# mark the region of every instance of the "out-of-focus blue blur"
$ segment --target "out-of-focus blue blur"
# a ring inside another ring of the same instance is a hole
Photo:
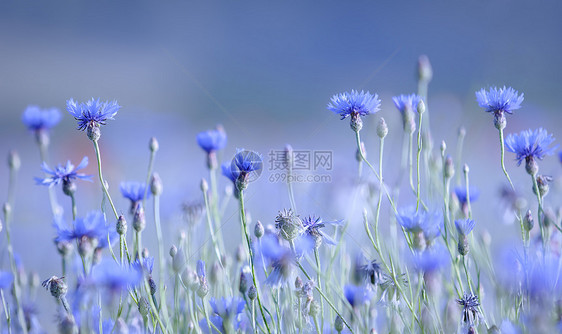
[[[508,85],[525,94],[524,107],[508,118],[507,133],[543,126],[560,139],[559,95],[562,90],[562,27],[560,2],[492,1],[408,1],[404,2],[378,1],[188,2],[94,2],[52,1],[44,2],[1,2],[0,12],[0,155],[14,148],[22,158],[22,169],[19,175],[13,228],[15,248],[26,265],[46,277],[58,273],[59,260],[52,242],[53,237],[46,188],[34,185],[33,176],[41,176],[39,155],[32,136],[20,122],[21,113],[28,104],[61,108],[64,120],[51,132],[50,165],[70,159],[77,164],[85,154],[91,159],[86,172],[96,175],[94,149],[85,134],[75,130],[75,122],[65,110],[65,101],[71,97],[81,101],[94,97],[117,100],[124,108],[102,129],[101,146],[106,176],[121,212],[127,213],[128,205],[118,194],[119,181],[145,180],[148,160],[148,139],[154,135],[161,142],[155,166],[164,182],[163,207],[167,245],[176,242],[182,201],[201,199],[199,183],[206,174],[204,153],[196,146],[195,134],[223,123],[230,139],[222,160],[229,160],[239,147],[256,150],[264,154],[266,170],[269,151],[281,149],[289,142],[296,149],[333,151],[332,183],[294,185],[300,214],[316,213],[328,219],[348,218],[361,207],[350,207],[350,189],[356,174],[354,138],[348,123],[325,109],[331,95],[352,89],[376,91],[383,100],[381,113],[365,119],[364,137],[370,159],[376,159],[378,142],[374,131],[378,115],[385,117],[390,128],[387,153],[390,180],[396,179],[392,167],[400,163],[401,131],[399,116],[390,99],[393,95],[416,92],[416,62],[421,53],[429,56],[434,72],[428,100],[435,147],[444,139],[454,155],[458,127],[463,125],[467,131],[463,161],[471,166],[471,182],[481,189],[481,198],[473,207],[478,230],[498,228],[502,216],[498,204],[498,187],[505,183],[499,164],[499,143],[491,116],[478,107],[473,92],[483,87]],[[249,186],[248,205],[254,219],[271,224],[278,210],[290,206],[285,184],[268,182],[269,170]],[[77,195],[80,215],[99,207],[101,192],[96,177],[94,183],[79,182]],[[513,162],[508,152],[505,158],[513,179],[530,196],[529,176]],[[541,172],[558,176],[561,164],[552,156],[541,163]],[[227,209],[225,227],[239,232],[235,205]],[[363,240],[360,219],[349,231],[352,240]],[[0,190],[7,189],[8,171],[6,164],[0,166]],[[57,188],[58,197],[69,217],[69,199]],[[229,183],[220,177],[220,189]],[[4,253],[0,263],[6,264]]]

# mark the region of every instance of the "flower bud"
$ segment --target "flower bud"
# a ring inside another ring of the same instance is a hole
[[[344,323],[342,318],[338,315],[335,320],[334,325],[335,330],[339,333],[341,333],[343,331],[344,327]]]
[[[432,67],[428,57],[425,55],[421,55],[418,59],[418,79],[421,81],[427,82],[431,81],[433,74]]]
[[[532,210],[528,210],[526,214],[523,219],[523,225],[526,231],[531,231],[534,226],[534,221],[531,211]]]
[[[465,175],[468,174],[470,170],[468,164],[465,163],[463,166],[463,172]]]
[[[149,141],[149,150],[153,153],[157,152],[159,149],[159,144],[156,138],[155,137],[151,137]]]
[[[544,175],[537,175],[536,178],[538,188],[540,196],[544,197],[548,194],[549,190],[549,184],[552,180],[552,177]],[[537,195],[537,191],[535,186],[533,184],[533,192]]]
[[[350,125],[351,129],[355,132],[359,132],[362,128],[363,126],[363,122],[359,114],[360,113],[354,112],[351,113]]]
[[[258,239],[262,237],[263,236],[265,231],[264,232],[264,227],[260,221],[258,220],[255,226],[254,233],[254,234]]]
[[[149,256],[149,252],[148,248],[145,247],[141,252],[141,257],[144,258],[148,258]]]
[[[162,194],[163,190],[163,185],[158,173],[153,173],[152,175],[150,184],[151,192],[154,196],[158,196]]]
[[[87,129],[87,137],[91,140],[95,142],[97,142],[101,136],[101,131],[99,127],[100,126],[88,126]]]
[[[249,286],[248,278],[246,274],[242,271],[240,275],[239,286],[239,291],[241,294],[245,294],[248,290]]]
[[[139,205],[137,208],[133,217],[133,227],[135,231],[139,232],[143,231],[146,226],[146,222],[145,215],[143,207]]]
[[[176,246],[174,245],[172,245],[169,251],[169,255],[173,258],[175,257],[178,252],[178,250]]]
[[[419,115],[423,114],[426,110],[425,104],[421,98],[417,106],[417,111]]]
[[[455,172],[455,170],[453,160],[451,156],[449,155],[448,154],[445,160],[443,172],[446,179],[450,179],[454,176]]]
[[[55,242],[55,244],[60,255],[64,257],[68,256],[72,251],[73,249],[73,243],[66,241],[57,241],[59,242]]]
[[[139,299],[138,305],[138,309],[140,314],[144,317],[146,317],[148,314],[150,310],[150,305],[147,299],[143,296]]]
[[[236,250],[236,253],[235,257],[237,262],[240,263],[244,262],[246,258],[246,255],[244,247],[240,244],[239,244]]]
[[[201,181],[200,185],[200,189],[204,192],[202,193],[207,193],[209,189],[209,186],[207,180],[203,178]]]
[[[407,106],[404,110],[403,115],[403,128],[406,133],[411,134],[416,131],[416,126],[413,112],[411,108]]]
[[[6,201],[3,205],[3,214],[5,218],[10,216],[11,214],[12,209],[10,204],[7,202]]]
[[[465,235],[460,234],[459,236],[458,245],[458,252],[463,256],[467,255],[469,253],[470,247],[469,249],[468,237]]]
[[[172,263],[172,269],[173,269],[175,273],[179,273],[184,267],[185,261],[183,252],[179,252],[179,251],[173,256]]]
[[[122,215],[121,214],[118,218],[116,225],[116,232],[120,235],[125,235],[127,231],[127,223],[125,217]]]
[[[8,165],[11,170],[18,171],[21,166],[21,161],[18,153],[14,150],[13,150],[9,152],[8,157]]]
[[[504,112],[496,112],[494,115],[494,126],[499,130],[503,130],[506,126],[507,122]]]
[[[52,277],[46,280],[42,283],[42,286],[49,290],[52,296],[58,299],[65,296],[68,290],[68,288],[66,284],[63,279],[56,276],[52,276]]]
[[[76,191],[77,187],[75,183],[71,180],[64,179],[62,185],[62,189],[64,194],[68,196],[72,196]]]
[[[285,162],[287,165],[287,169],[288,169],[292,168],[293,162],[293,149],[291,145],[287,144],[285,147],[284,154],[285,152]]]
[[[204,279],[201,283],[200,281],[199,287],[197,290],[197,294],[200,298],[204,298],[208,293],[209,292],[209,288],[207,283]]]
[[[249,299],[253,301],[254,300],[257,298],[257,291],[255,287],[256,286],[250,286],[250,288],[248,290],[248,294],[247,294]]]
[[[149,287],[150,291],[150,293],[152,296],[156,294],[157,290],[157,285],[152,277],[149,277],[148,280]]]
[[[445,156],[445,152],[447,147],[446,143],[443,139],[440,146],[441,156],[443,157]]]
[[[310,305],[309,314],[310,316],[315,317],[320,313],[320,304],[315,300],[313,300]]]
[[[385,138],[388,133],[388,127],[384,119],[384,118],[380,117],[379,122],[377,128],[377,133],[378,137],[382,139]]]
[[[525,166],[527,173],[533,176],[534,176],[538,173],[539,167],[535,160],[532,156],[530,156],[526,158],[526,164]]]

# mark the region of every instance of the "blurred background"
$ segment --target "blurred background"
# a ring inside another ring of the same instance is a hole
[[[120,211],[126,214],[129,204],[118,194],[118,182],[146,179],[149,137],[155,136],[161,144],[154,164],[164,183],[162,210],[168,246],[176,241],[182,225],[181,206],[184,201],[201,201],[199,182],[208,176],[204,154],[195,141],[196,133],[223,124],[230,141],[220,157],[227,162],[240,147],[263,153],[266,167],[260,179],[250,185],[247,198],[252,219],[271,224],[278,211],[289,206],[285,183],[270,181],[268,154],[289,144],[296,150],[332,151],[333,169],[322,173],[331,175],[330,181],[294,185],[300,214],[317,214],[327,219],[350,219],[349,242],[358,248],[364,239],[359,206],[349,197],[357,179],[354,136],[347,122],[325,109],[331,95],[353,89],[377,92],[382,100],[382,111],[365,119],[363,135],[370,159],[377,158],[378,140],[374,131],[380,115],[391,127],[386,149],[388,178],[395,181],[402,139],[400,115],[393,106],[391,96],[416,92],[418,56],[428,55],[434,70],[428,101],[435,148],[444,140],[454,156],[459,126],[464,126],[467,132],[462,160],[470,165],[471,183],[479,188],[482,196],[473,206],[478,231],[490,230],[494,238],[518,235],[518,227],[504,228],[498,195],[504,180],[499,164],[499,143],[491,116],[479,109],[473,93],[483,87],[508,85],[525,94],[524,106],[508,119],[507,133],[543,126],[560,138],[559,94],[562,90],[562,45],[561,1],[534,3],[522,1],[348,2],[335,1],[231,2],[98,2],[50,1],[31,4],[27,2],[0,2],[0,155],[15,149],[21,157],[22,167],[18,177],[13,231],[15,248],[27,268],[37,271],[42,279],[58,273],[59,259],[55,248],[46,188],[34,185],[33,177],[41,175],[39,154],[33,137],[21,122],[21,113],[29,104],[62,109],[63,121],[51,131],[50,166],[70,160],[77,165],[84,155],[91,159],[85,172],[96,175],[95,157],[91,143],[65,110],[65,101],[71,97],[81,102],[93,97],[117,101],[122,107],[115,119],[102,128],[100,144],[110,191]],[[78,182],[78,215],[99,208],[101,193],[96,176],[93,183]],[[523,167],[517,168],[511,153],[506,153],[506,164],[516,185],[531,200],[529,178]],[[239,232],[236,208],[232,200],[225,214],[224,228]],[[549,157],[541,163],[541,173],[556,176],[560,174],[559,157]],[[0,189],[8,189],[8,166],[0,165]],[[68,217],[71,205],[59,188],[55,189]],[[555,188],[548,200],[560,203],[560,192]],[[7,257],[3,249],[0,266],[7,269]],[[402,196],[400,205],[411,204],[411,197]],[[230,185],[228,180],[220,177],[220,189]],[[45,321],[52,321],[52,314],[43,311]],[[147,234],[152,233],[153,225],[149,219]],[[493,234],[500,229],[510,231],[501,235]]]

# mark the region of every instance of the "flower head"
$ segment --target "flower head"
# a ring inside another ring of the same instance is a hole
[[[417,107],[419,103],[422,99],[419,95],[415,94],[412,94],[408,95],[404,95],[396,96],[392,98],[395,105],[398,110],[399,110],[403,115],[406,110],[417,111]]]
[[[476,320],[480,317],[478,308],[480,304],[477,296],[471,293],[464,293],[464,296],[460,299],[457,300],[457,303],[462,306],[463,322],[466,324],[474,324]]]
[[[384,275],[382,269],[376,260],[369,261],[365,261],[364,255],[360,254],[356,259],[354,266],[354,279],[356,283],[365,283],[375,285],[382,283],[384,279]]]
[[[122,196],[130,200],[131,202],[131,213],[135,212],[137,206],[141,204],[141,202],[144,198],[145,192],[148,198],[150,194],[146,189],[146,184],[143,182],[122,182],[120,185],[120,189]]]
[[[11,272],[8,272],[0,271],[0,289],[6,289],[10,287],[13,280],[13,276]]]
[[[312,238],[315,242],[315,245],[317,249],[323,241],[324,241],[331,245],[336,245],[336,243],[333,239],[323,232],[319,230],[327,225],[342,226],[342,220],[325,222],[319,217],[313,216],[309,216],[302,219],[302,225],[304,229],[304,234]]]
[[[459,220],[455,220],[455,224],[457,231],[460,235],[465,236],[469,235],[475,226],[475,221],[471,219],[463,219]]]
[[[291,278],[296,262],[293,252],[287,247],[281,245],[277,236],[273,234],[267,234],[262,237],[261,246],[259,250],[266,260],[268,260],[272,268],[264,284],[277,288],[289,282]]]
[[[103,288],[113,294],[117,294],[128,287],[139,285],[142,275],[142,273],[133,267],[125,267],[120,265],[113,261],[106,260],[93,267],[90,279],[92,280],[89,282],[98,288]]]
[[[41,109],[40,107],[33,105],[29,105],[25,110],[22,115],[22,122],[26,125],[29,130],[36,132],[48,130],[58,124],[61,118],[61,113],[57,108]]]
[[[518,134],[511,134],[506,137],[505,142],[506,148],[507,150],[516,154],[516,159],[519,166],[524,159],[525,159],[527,171],[531,174],[535,175],[538,171],[538,167],[535,160],[542,160],[545,155],[552,155],[557,147],[558,146],[550,148],[548,146],[555,140],[544,128],[540,128],[533,131],[531,129],[522,131]]]
[[[83,218],[79,217],[73,222],[73,227],[70,229],[66,227],[61,217],[56,216],[53,225],[57,235],[55,239],[55,243],[67,242],[75,240],[78,242],[79,252],[82,254],[90,254],[97,248],[104,248],[108,246],[108,235],[111,242],[115,240],[117,236],[115,229],[107,225],[105,217],[100,211],[92,211]]]
[[[359,116],[364,116],[375,113],[379,111],[381,102],[377,94],[373,95],[368,92],[352,90],[351,92],[346,92],[332,96],[331,101],[328,105],[328,109],[335,113],[340,115],[342,120],[350,116],[358,115]]]
[[[286,209],[279,212],[275,220],[275,226],[279,234],[279,236],[286,240],[290,241],[295,239],[299,236],[304,232],[304,228],[303,223],[299,216],[293,213],[291,209]]]
[[[348,284],[344,286],[344,293],[345,297],[352,307],[359,307],[365,304],[370,302],[374,295],[373,291],[367,288],[362,286],[357,286]]]
[[[225,171],[225,167],[222,167],[223,174],[227,176],[231,180],[235,179],[234,184],[237,192],[245,189],[250,181],[259,177],[263,166],[263,159],[260,154],[252,151],[248,151],[240,148],[230,164],[230,171]]]
[[[245,305],[245,301],[238,297],[233,297],[231,298],[221,298],[218,302],[215,298],[211,298],[209,302],[214,313],[222,318],[223,320],[228,319],[232,319],[243,312]]]
[[[43,161],[42,168],[43,171],[50,176],[43,178],[35,178],[37,184],[51,186],[60,184],[62,181],[63,185],[68,184],[74,181],[76,179],[89,180],[93,177],[91,175],[87,175],[80,173],[76,172],[86,167],[88,163],[88,157],[84,157],[80,163],[76,168],[68,159],[67,163],[64,166],[60,164],[54,169],[50,169],[47,164]]]
[[[71,99],[67,101],[67,110],[78,122],[77,130],[87,130],[88,138],[96,142],[100,137],[101,134],[99,129],[101,125],[105,125],[107,120],[113,120],[118,110],[121,108],[116,101],[108,101],[100,102],[100,99],[92,99],[84,103],[78,103],[71,98]]]
[[[221,149],[225,147],[227,142],[227,137],[226,133],[222,127],[218,126],[215,130],[209,130],[201,132],[197,135],[197,143],[205,152],[209,153],[214,152]]]
[[[439,244],[432,247],[426,249],[422,252],[416,252],[413,257],[414,267],[419,271],[426,273],[433,273],[438,271],[442,268],[446,267],[449,263],[449,254],[445,247]]]
[[[519,95],[517,91],[510,87],[504,87],[503,88],[491,87],[487,92],[484,88],[476,92],[476,98],[480,107],[485,108],[485,112],[504,113],[512,114],[513,110],[519,109],[524,99],[524,94]]]
[[[457,186],[454,190],[455,194],[461,205],[463,205],[467,203],[467,198],[469,197],[471,203],[477,200],[478,199],[480,194],[478,189],[475,187],[470,186],[468,190],[469,190],[468,193],[466,187],[461,186]]]

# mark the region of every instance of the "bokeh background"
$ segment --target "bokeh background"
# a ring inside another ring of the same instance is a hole
[[[75,130],[75,121],[65,112],[65,101],[71,97],[81,101],[94,97],[117,101],[124,108],[102,130],[101,146],[106,176],[121,212],[127,212],[128,205],[118,194],[118,182],[145,179],[149,153],[147,147],[150,136],[155,136],[161,144],[154,167],[164,181],[163,208],[167,245],[175,241],[181,228],[181,203],[200,200],[199,182],[207,174],[204,155],[195,142],[196,133],[223,124],[230,140],[221,157],[227,162],[239,147],[262,152],[267,166],[260,179],[250,185],[247,202],[253,218],[271,224],[278,210],[289,206],[285,184],[268,182],[268,153],[290,144],[296,149],[333,151],[332,183],[296,184],[297,205],[301,214],[316,213],[328,219],[350,218],[349,241],[356,247],[362,247],[363,229],[356,215],[361,209],[350,196],[356,177],[355,144],[348,123],[325,109],[331,95],[356,88],[378,93],[382,100],[382,112],[365,120],[363,134],[371,160],[377,156],[377,139],[374,131],[379,116],[384,116],[390,126],[386,168],[392,181],[398,163],[402,138],[399,114],[392,105],[391,96],[416,91],[416,66],[419,55],[427,54],[435,71],[428,98],[435,147],[444,139],[454,155],[458,128],[464,126],[467,133],[462,161],[471,165],[471,182],[481,190],[481,198],[473,207],[478,233],[488,230],[499,239],[517,235],[518,227],[504,228],[498,195],[504,180],[499,165],[499,145],[491,116],[480,110],[473,93],[483,87],[509,85],[525,94],[524,107],[508,119],[507,133],[543,126],[560,138],[559,96],[562,91],[562,44],[561,1],[528,2],[524,1],[405,1],[161,2],[77,2],[73,1],[23,2],[3,1],[0,5],[0,154],[5,156],[12,148],[20,154],[23,166],[19,174],[13,230],[15,249],[26,267],[46,278],[59,272],[59,259],[55,249],[46,189],[35,185],[32,177],[41,175],[39,155],[33,137],[21,123],[21,113],[29,104],[60,108],[64,118],[52,132],[49,159],[51,165],[71,159],[76,165],[84,155],[91,159],[86,172],[96,175],[94,149],[85,134]],[[80,182],[78,193],[79,214],[98,208],[101,194],[96,178],[94,183]],[[512,155],[506,153],[507,166],[523,193],[531,197],[528,175],[514,164]],[[543,174],[560,175],[560,160],[551,156],[540,165]],[[236,206],[228,207],[224,229],[233,229],[239,236]],[[8,165],[0,165],[0,189],[7,190]],[[550,201],[561,202],[555,181]],[[69,201],[56,189],[69,217]],[[7,269],[7,257],[3,246],[0,266]],[[52,312],[44,311],[41,317],[47,323],[52,320]],[[407,205],[411,199],[404,195],[399,204]],[[229,185],[227,179],[220,178],[221,189]],[[147,234],[153,229],[150,219]],[[52,302],[45,293],[46,305]]]

